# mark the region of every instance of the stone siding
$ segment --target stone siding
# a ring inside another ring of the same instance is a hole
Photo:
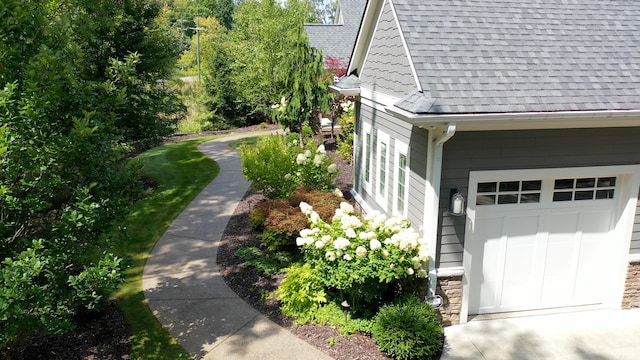
[[[442,324],[446,326],[460,324],[460,313],[462,301],[462,275],[456,275],[454,276],[438,276],[438,282],[436,290],[436,294],[442,296],[442,305],[439,309]]]
[[[625,289],[622,302],[622,308],[626,309],[631,308],[640,308],[640,261],[629,262],[626,278]]]

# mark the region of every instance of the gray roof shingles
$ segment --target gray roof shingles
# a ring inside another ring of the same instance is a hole
[[[324,56],[331,56],[348,62],[351,56],[365,8],[366,4],[366,0],[339,0],[344,22],[341,24],[305,24],[305,29],[312,47],[322,50]]]
[[[446,113],[482,113],[613,110],[640,110],[640,1],[566,0],[551,1],[547,0],[434,0],[419,2],[408,0],[393,0],[398,19],[426,99],[436,99],[431,112]]]

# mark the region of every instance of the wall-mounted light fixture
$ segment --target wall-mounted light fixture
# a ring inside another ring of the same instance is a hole
[[[465,215],[465,200],[464,196],[460,193],[458,188],[451,188],[450,191],[449,215],[460,216]]]

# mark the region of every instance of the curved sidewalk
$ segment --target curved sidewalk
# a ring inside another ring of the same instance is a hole
[[[243,137],[256,136],[255,132],[224,137],[201,144],[198,149],[220,164],[220,173],[188,206],[174,221],[152,250],[144,269],[143,280],[144,293],[150,308],[159,320],[195,359],[330,359],[332,358],[274,323],[247,304],[228,287],[219,273],[216,260],[218,243],[235,208],[246,192],[250,184],[243,176],[238,153],[227,145],[231,141]]]

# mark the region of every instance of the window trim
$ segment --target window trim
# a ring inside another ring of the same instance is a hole
[[[408,193],[410,173],[410,156],[409,147],[407,144],[396,139],[394,145],[394,171],[393,184],[394,184],[392,205],[393,213],[403,217],[407,217],[409,200],[408,202]],[[404,189],[403,194],[400,194],[400,156],[404,156],[406,160],[404,171],[404,180],[403,184]],[[398,200],[402,195],[404,206],[401,212],[398,208]]]

